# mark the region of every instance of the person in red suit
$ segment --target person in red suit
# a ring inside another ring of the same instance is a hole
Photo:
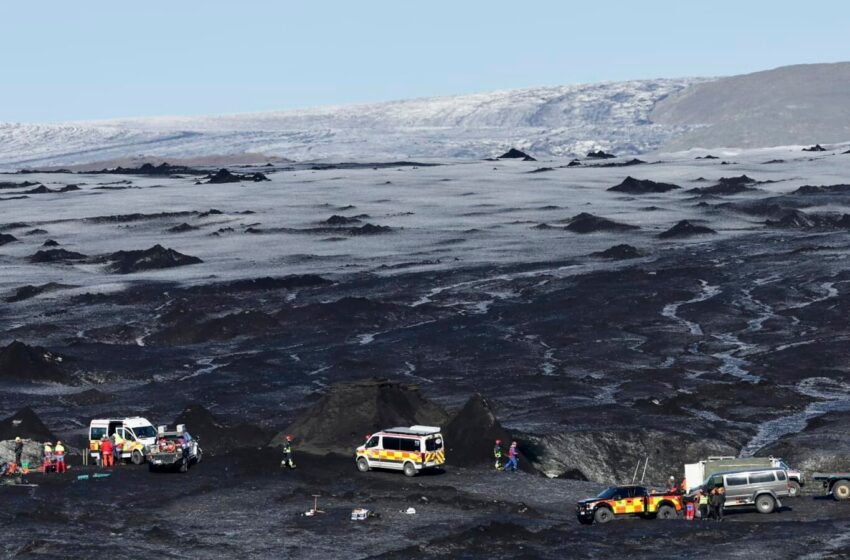
[[[111,441],[104,436],[101,441],[100,449],[101,453],[101,467],[112,467],[114,463],[113,452],[113,445]]]

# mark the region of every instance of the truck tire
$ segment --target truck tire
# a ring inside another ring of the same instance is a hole
[[[144,461],[144,457],[140,451],[138,450],[134,450],[131,455],[131,462],[135,465],[139,465],[143,463]]]
[[[607,523],[613,520],[614,516],[613,511],[606,507],[599,507],[594,513],[594,520],[596,523],[603,524]]]
[[[367,472],[371,469],[368,463],[368,460],[363,457],[361,457],[357,459],[356,464],[357,467],[360,472]]]
[[[755,502],[756,508],[759,513],[768,514],[773,512],[775,508],[776,504],[775,500],[771,495],[767,494],[762,494],[757,497]]]
[[[799,497],[801,493],[801,488],[800,483],[794,480],[790,480],[788,485],[789,493],[789,497]]]
[[[677,513],[674,507],[669,505],[663,505],[658,508],[656,518],[662,520],[677,519]]]
[[[850,499],[850,481],[844,480],[840,480],[834,484],[832,488],[832,493],[835,499],[841,501],[845,500]]]
[[[417,472],[415,465],[411,462],[406,462],[403,467],[403,471],[406,476],[411,477],[416,476]]]

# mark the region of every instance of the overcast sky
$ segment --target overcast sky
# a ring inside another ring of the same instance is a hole
[[[4,1],[0,13],[0,122],[46,122],[132,116],[219,114],[398,99],[534,86],[659,77],[730,75],[790,64],[850,60],[847,24],[850,20],[850,2],[821,0],[813,3],[799,1],[572,1],[362,1],[149,0],[143,1]]]

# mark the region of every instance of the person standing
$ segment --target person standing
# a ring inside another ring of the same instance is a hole
[[[45,473],[49,471],[51,467],[53,460],[53,450],[51,442],[45,442],[43,450],[43,472]]]
[[[495,470],[501,470],[502,466],[502,448],[500,439],[496,439],[493,453],[495,461]]]
[[[114,458],[113,453],[113,447],[112,443],[109,438],[104,435],[102,438],[100,447],[101,453],[101,467],[112,467]]]
[[[716,489],[715,497],[714,495],[716,505],[715,506],[715,521],[723,521],[723,513],[725,502],[725,487],[721,486]]]
[[[20,468],[22,464],[23,443],[22,438],[18,436],[15,439],[14,453],[15,455],[15,463],[18,468]]]
[[[65,456],[65,449],[61,441],[57,441],[56,445],[54,449],[54,454],[56,461],[56,473],[66,473]]]
[[[284,442],[283,447],[283,453],[284,457],[281,463],[281,467],[287,467],[290,469],[295,469],[294,457],[292,447],[293,435],[287,435]]]
[[[505,472],[511,471],[512,472],[516,472],[518,467],[518,459],[517,442],[513,441],[509,449],[508,455],[509,459],[504,468]]]
[[[709,495],[706,489],[702,488],[699,492],[698,497],[698,501],[700,517],[702,521],[706,521],[709,516]]]
[[[122,453],[124,442],[124,440],[120,434],[116,431],[113,435],[113,463],[120,466],[122,458]]]

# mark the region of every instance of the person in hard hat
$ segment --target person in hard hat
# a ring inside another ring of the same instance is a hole
[[[513,441],[509,449],[508,454],[509,459],[504,468],[505,472],[511,471],[512,472],[516,472],[518,467],[518,457],[517,442]]]
[[[14,452],[15,456],[15,464],[19,467],[21,464],[23,449],[24,445],[21,437],[16,437],[15,440]]]
[[[56,460],[56,469],[55,469],[57,473],[62,473],[66,472],[65,457],[65,449],[61,441],[57,441],[56,445],[54,449],[54,456]]]
[[[101,452],[101,466],[105,468],[106,467],[112,467],[114,464],[114,448],[111,440],[104,435],[101,440],[100,450]]]
[[[494,448],[493,452],[495,461],[495,469],[499,471],[502,467],[502,448],[500,439],[496,439]]]
[[[295,469],[295,465],[293,455],[292,445],[293,437],[292,435],[287,435],[283,444],[283,459],[281,462],[281,467],[287,467],[290,469]]]
[[[43,450],[43,472],[47,473],[50,469],[53,461],[53,448],[51,442],[45,442]]]
[[[679,486],[676,482],[675,477],[671,475],[668,480],[667,490],[669,494],[676,494],[680,492]]]

